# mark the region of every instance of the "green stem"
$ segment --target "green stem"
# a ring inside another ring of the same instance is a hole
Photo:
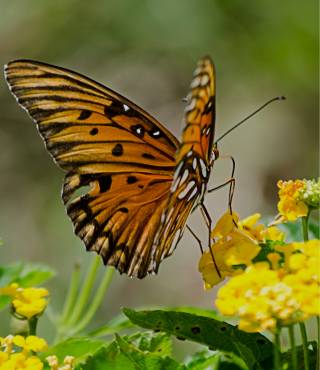
[[[74,308],[76,299],[78,294],[79,285],[80,277],[80,265],[76,264],[73,271],[66,300],[64,306],[63,311],[61,317],[61,325],[64,325],[70,318],[71,313],[72,315],[72,309]]]
[[[291,348],[292,364],[292,368],[293,370],[297,370],[298,368],[298,361],[296,347],[294,332],[294,326],[292,325],[291,324],[288,328],[290,342]]]
[[[75,334],[81,331],[88,325],[95,314],[100,305],[111,282],[113,276],[114,270],[113,268],[107,268],[107,269],[99,287],[96,293],[90,306],[81,320],[75,327],[72,331],[72,334]]]
[[[308,231],[308,226],[309,214],[311,213],[308,213],[307,216],[302,217],[302,225],[303,235],[303,239],[305,242],[309,240]]]
[[[303,351],[304,359],[304,366],[305,370],[309,370],[309,360],[308,345],[307,334],[305,325],[303,322],[299,324],[302,340]]]
[[[281,329],[277,328],[274,335],[274,370],[281,370],[281,352],[280,335],[280,330]]]
[[[317,323],[317,364],[316,368],[319,369],[320,363],[320,352],[319,348],[320,342],[320,317],[318,316],[316,317]]]
[[[74,310],[70,318],[66,324],[69,326],[71,326],[78,322],[85,307],[89,296],[94,284],[98,268],[100,264],[100,257],[96,256],[92,261],[91,265],[87,274],[85,278],[85,281],[80,294],[79,298],[77,302],[73,308]]]
[[[38,317],[31,317],[28,321],[29,331],[29,335],[36,335],[36,330],[38,321]]]

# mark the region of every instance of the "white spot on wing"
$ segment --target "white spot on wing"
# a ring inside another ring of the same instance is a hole
[[[180,184],[183,184],[185,182],[189,175],[189,173],[188,169],[185,169],[181,177]]]
[[[198,194],[198,190],[197,187],[195,187],[192,192],[187,199],[187,201],[190,201],[193,197],[194,199],[194,196]]]
[[[125,111],[128,111],[130,108],[125,104],[123,104],[123,107]]]
[[[209,76],[206,74],[204,74],[201,78],[201,86],[205,86],[209,81]]]
[[[197,166],[197,159],[198,158],[194,157],[192,165],[193,169],[196,170]]]
[[[191,88],[195,88],[199,86],[201,82],[201,78],[199,77],[195,77],[191,83],[190,86]]]
[[[194,100],[193,98],[190,103],[186,106],[185,111],[187,112],[191,111],[195,108],[196,102],[195,98]]]
[[[195,181],[190,181],[187,185],[184,190],[181,191],[178,195],[178,199],[184,199],[185,197],[189,192],[196,184]]]
[[[206,178],[207,176],[207,169],[205,164],[203,160],[202,159],[202,158],[199,159],[201,171],[203,177]]]

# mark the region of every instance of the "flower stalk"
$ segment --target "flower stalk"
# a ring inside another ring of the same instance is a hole
[[[292,364],[292,370],[298,370],[298,360],[296,347],[294,331],[294,325],[289,325],[288,328],[290,343],[291,348]]]
[[[29,332],[30,337],[32,335],[36,335],[37,324],[38,322],[38,317],[36,316],[33,317],[28,320]]]
[[[280,328],[276,328],[275,332],[274,333],[274,370],[281,370],[281,350],[280,335],[281,331]]]
[[[85,281],[79,296],[79,298],[76,305],[74,306],[74,310],[70,318],[66,323],[69,326],[71,326],[78,322],[85,307],[86,307],[88,299],[93,287],[96,277],[98,269],[100,265],[100,257],[96,256],[92,261],[91,265],[87,274],[84,281]]]

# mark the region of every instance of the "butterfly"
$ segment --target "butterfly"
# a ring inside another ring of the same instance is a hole
[[[15,60],[5,65],[5,76],[11,92],[35,122],[49,152],[57,164],[65,173],[62,191],[62,198],[74,226],[74,231],[83,241],[87,250],[96,252],[101,256],[105,264],[113,266],[121,273],[142,278],[149,273],[156,273],[162,260],[172,254],[183,234],[189,214],[202,202],[212,166],[215,151],[213,147],[215,124],[215,69],[210,57],[200,59],[194,72],[187,99],[188,103],[185,110],[185,123],[181,142],[164,126],[144,110],[116,92],[89,78],[67,69],[31,60]]]

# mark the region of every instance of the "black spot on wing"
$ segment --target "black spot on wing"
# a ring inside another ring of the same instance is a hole
[[[78,120],[84,120],[90,117],[92,113],[91,111],[87,110],[82,110],[78,118]]]
[[[96,128],[94,128],[90,130],[90,135],[94,136],[95,135],[98,133],[98,129]]]
[[[128,213],[129,212],[128,208],[124,207],[120,208],[119,207],[118,211],[124,213]]]
[[[142,156],[143,158],[150,159],[155,159],[155,157],[151,154],[147,153],[143,153]]]
[[[118,143],[119,144],[116,144],[112,150],[112,155],[114,156],[118,156],[116,157],[122,156],[123,152],[123,147],[122,145]]]
[[[128,176],[127,181],[128,184],[132,184],[137,182],[137,178],[134,176]]]
[[[101,192],[105,192],[109,190],[112,184],[112,179],[111,175],[104,175],[106,176],[101,176],[97,179],[99,183],[100,190]]]
[[[111,105],[109,106],[105,106],[104,111],[106,116],[112,118],[116,116],[123,115],[134,117],[139,116],[138,112],[134,111],[136,110],[131,109],[126,105],[118,101],[113,101]]]
[[[143,126],[139,124],[135,125],[132,125],[131,128],[132,132],[137,136],[141,138],[143,138],[145,133],[145,129],[144,126]]]

